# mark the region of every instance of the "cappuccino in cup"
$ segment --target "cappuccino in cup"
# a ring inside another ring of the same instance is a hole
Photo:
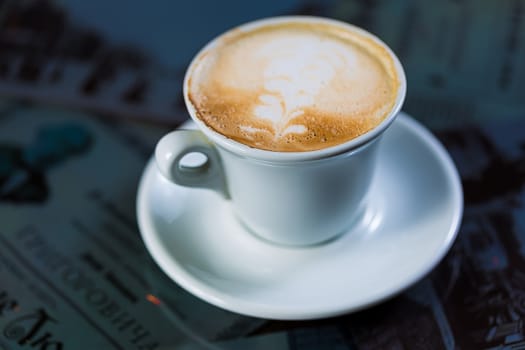
[[[282,152],[297,152],[318,150],[341,144],[360,136],[375,128],[390,114],[398,96],[400,80],[391,52],[360,29],[328,22],[286,21],[234,30],[216,39],[214,44],[201,51],[194,61],[186,82],[187,98],[194,108],[196,116],[210,128],[228,138],[257,149]]]
[[[271,243],[292,246],[303,246],[328,242],[360,222],[367,210],[367,192],[374,178],[375,160],[381,136],[393,122],[405,98],[406,82],[402,66],[391,50],[377,38],[363,30],[349,24],[325,18],[293,16],[264,19],[242,25],[215,38],[198,53],[189,66],[184,79],[184,98],[188,111],[198,130],[174,130],[159,141],[155,151],[155,160],[159,171],[165,179],[179,186],[213,190],[225,200],[246,230]],[[186,165],[181,159],[192,153],[202,153],[207,160],[194,168]]]

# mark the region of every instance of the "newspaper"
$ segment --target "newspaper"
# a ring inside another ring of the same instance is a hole
[[[465,214],[458,240],[447,257],[429,276],[399,296],[365,311],[324,320],[297,322],[270,321],[234,314],[212,306],[183,291],[155,265],[140,238],[135,219],[135,199],[138,180],[157,140],[168,129],[141,124],[116,122],[93,115],[53,108],[3,102],[0,112],[0,349],[322,349],[327,348],[354,349],[415,348],[434,349],[519,347],[524,345],[523,308],[525,237],[524,205],[525,201],[525,134],[525,120],[488,123],[481,127],[450,128],[437,133],[458,165],[465,192]]]
[[[139,177],[156,141],[167,129],[117,124],[83,114],[56,109],[17,105],[4,105],[0,115],[0,323],[0,348],[83,349],[164,349],[195,348],[189,345],[214,347],[213,343],[238,337],[260,326],[264,321],[233,314],[211,306],[188,294],[166,277],[152,261],[139,236],[135,216],[135,196]]]

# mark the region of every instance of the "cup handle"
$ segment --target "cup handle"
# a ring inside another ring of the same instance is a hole
[[[166,135],[157,143],[155,151],[155,158],[157,166],[160,172],[165,178],[174,183],[183,186],[205,188],[213,190],[219,193],[225,198],[230,198],[226,185],[225,178],[220,157],[214,145],[206,138],[202,132],[195,130],[176,130]],[[184,157],[191,153],[198,153],[205,156],[206,160],[197,165],[193,166],[184,165],[181,161]]]

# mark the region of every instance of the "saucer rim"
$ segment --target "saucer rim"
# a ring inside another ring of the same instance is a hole
[[[176,283],[197,297],[221,308],[244,315],[269,319],[290,320],[305,320],[332,317],[361,310],[382,302],[400,293],[420,280],[436,267],[450,249],[458,234],[464,209],[463,194],[460,177],[457,168],[446,149],[441,143],[427,128],[404,112],[400,112],[394,123],[399,123],[422,142],[427,144],[432,153],[436,155],[435,161],[444,172],[450,192],[450,201],[455,207],[451,216],[447,234],[443,234],[443,239],[438,251],[419,268],[418,272],[406,277],[398,282],[395,287],[385,289],[379,293],[371,293],[361,300],[350,302],[344,301],[336,307],[323,307],[322,303],[314,307],[304,308],[300,307],[284,309],[263,303],[256,303],[237,298],[213,287],[197,277],[179,264],[163,246],[155,232],[153,220],[148,214],[147,194],[145,189],[148,185],[148,176],[153,176],[155,163],[151,159],[146,166],[139,183],[137,201],[137,214],[139,230],[148,251],[159,267]]]

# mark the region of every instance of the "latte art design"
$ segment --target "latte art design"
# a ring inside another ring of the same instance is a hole
[[[254,107],[253,114],[257,117],[270,121],[273,126],[272,135],[277,139],[289,133],[304,134],[308,129],[307,125],[293,122],[295,118],[305,113],[305,107],[314,105],[316,97],[321,89],[329,85],[336,72],[344,68],[354,70],[355,58],[353,54],[336,43],[321,41],[315,45],[306,37],[291,43],[288,38],[281,38],[265,45],[257,54],[270,63],[264,70],[263,77],[265,92],[259,96],[260,103]],[[248,133],[259,132],[264,132],[264,129],[244,128]]]
[[[219,38],[214,45],[200,53],[190,69],[186,85],[188,102],[193,106],[196,116],[211,128],[227,137],[252,147],[274,151],[311,151],[337,145],[359,136],[376,127],[390,112],[396,99],[399,83],[392,57],[385,47],[365,35],[336,25],[304,23],[300,22],[266,25],[249,31],[234,30]]]

